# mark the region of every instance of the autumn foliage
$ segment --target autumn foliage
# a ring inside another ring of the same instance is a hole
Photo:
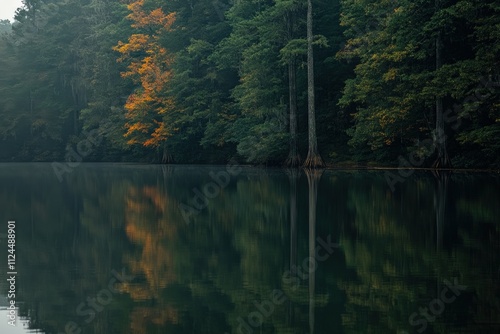
[[[144,8],[144,0],[140,0],[129,4],[128,9],[132,12],[126,17],[134,23],[130,25],[139,32],[131,35],[126,43],[120,41],[113,49],[121,54],[117,61],[128,63],[127,71],[120,74],[125,78],[130,78],[138,85],[129,96],[125,105],[127,121],[125,125],[126,129],[125,137],[128,138],[128,144],[141,144],[145,146],[157,147],[168,138],[173,130],[165,122],[165,115],[174,108],[173,99],[165,92],[172,75],[171,66],[173,59],[166,49],[160,45],[158,40],[162,33],[170,31],[175,20],[175,13],[164,14],[162,9],[158,8],[148,12]]]
[[[156,187],[146,186],[142,187],[131,187],[127,193],[125,230],[128,239],[136,245],[141,251],[131,256],[127,256],[125,260],[132,273],[145,278],[142,283],[123,285],[121,291],[128,293],[135,302],[139,303],[149,300],[156,300],[160,303],[156,305],[141,305],[134,308],[130,316],[130,329],[135,333],[147,333],[147,329],[150,324],[161,326],[168,324],[177,324],[179,320],[179,312],[171,305],[167,305],[165,300],[161,295],[161,290],[177,281],[174,273],[175,263],[175,257],[168,245],[172,243],[178,236],[177,228],[170,216],[171,203],[170,198]]]

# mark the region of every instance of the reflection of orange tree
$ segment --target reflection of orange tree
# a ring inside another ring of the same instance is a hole
[[[145,186],[141,189],[131,188],[128,193],[126,204],[126,233],[129,239],[142,248],[140,257],[126,256],[125,260],[134,275],[144,277],[146,282],[123,285],[122,291],[129,293],[132,299],[138,302],[155,300],[154,306],[139,306],[134,308],[131,315],[131,330],[135,333],[141,333],[146,331],[149,323],[159,326],[169,323],[178,324],[178,311],[171,306],[165,304],[164,298],[160,296],[161,290],[176,279],[173,270],[173,254],[166,248],[166,242],[175,238],[177,229],[168,218],[167,213],[168,198],[165,193],[161,193],[158,188]]]

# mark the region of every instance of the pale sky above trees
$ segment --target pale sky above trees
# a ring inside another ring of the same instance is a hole
[[[0,3],[0,19],[9,19],[12,23],[15,13],[16,9],[20,7],[22,4],[22,0],[2,0]]]

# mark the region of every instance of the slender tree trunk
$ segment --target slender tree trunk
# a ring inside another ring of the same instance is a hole
[[[33,98],[33,94],[31,88],[30,91],[30,138],[34,137],[33,136],[33,103],[34,105]]]
[[[161,155],[162,153],[161,162],[163,164],[167,164],[173,162],[172,156],[169,153],[167,146],[168,145],[164,143],[161,149],[162,150]]]
[[[73,114],[73,127],[74,135],[77,136],[79,135],[78,126],[79,113],[78,111],[79,107],[77,105],[76,107]]]
[[[289,113],[290,111],[289,120],[289,155],[285,162],[285,167],[299,167],[301,162],[300,156],[297,149],[297,130],[298,128],[297,121],[296,76],[296,60],[293,55],[288,64],[289,97]],[[286,14],[288,37],[288,42],[294,38],[294,25],[295,15],[291,11]]]
[[[434,143],[436,147],[437,151],[437,156],[436,160],[433,164],[433,168],[447,168],[451,167],[447,151],[446,143],[445,128],[443,113],[443,101],[441,97],[436,97],[436,124],[434,136]],[[442,34],[440,31],[436,39],[436,72],[442,67]],[[435,4],[437,12],[439,9],[439,2],[440,1],[436,0]]]
[[[315,110],[315,96],[314,71],[313,48],[313,28],[312,5],[312,0],[308,0],[307,21],[307,40],[308,48],[307,52],[308,84],[308,139],[309,145],[308,154],[304,164],[304,168],[320,168],[324,166],[324,162],[319,154],[317,144]]]
[[[298,127],[297,120],[297,113],[296,90],[296,65],[295,60],[291,60],[290,64],[288,65],[289,77],[289,92],[290,120],[289,118],[290,124],[289,154],[285,164],[288,167],[296,167],[300,166],[301,160],[297,147],[297,131]]]

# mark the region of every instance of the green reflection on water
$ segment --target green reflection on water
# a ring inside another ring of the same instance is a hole
[[[228,184],[219,180],[223,188],[212,192],[213,198],[192,200],[196,194],[214,181],[213,174],[225,171],[224,167],[101,165],[82,164],[59,182],[49,164],[1,164],[0,169],[0,221],[16,219],[18,288],[16,299],[20,306],[20,313],[30,319],[31,326],[47,333],[62,333],[73,326],[87,333],[401,333],[426,329],[425,333],[490,332],[500,329],[500,263],[499,259],[500,221],[500,180],[497,176],[462,174],[442,175],[420,174],[409,178],[392,192],[382,172],[351,172],[329,171],[309,178],[302,172],[247,168],[230,175]],[[418,313],[440,297],[446,282],[455,279],[467,288],[452,303],[445,303],[437,316],[427,319]],[[314,255],[318,237],[341,245],[309,271],[306,259]],[[133,280],[113,283],[114,271],[134,276]],[[180,206],[193,208],[187,224]],[[316,204],[316,215],[310,215],[308,207]],[[6,272],[4,250],[0,270]],[[4,296],[8,287],[2,281],[0,291]],[[317,200],[310,196],[317,186]],[[416,312],[413,325],[408,320]]]

